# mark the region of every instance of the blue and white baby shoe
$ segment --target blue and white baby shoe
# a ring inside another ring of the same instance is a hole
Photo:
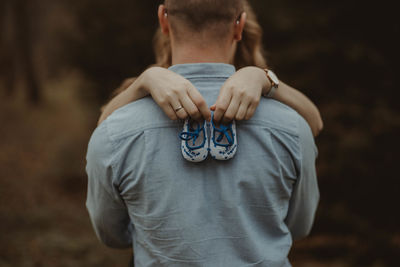
[[[212,117],[211,126],[211,134],[210,153],[213,158],[217,160],[227,160],[231,159],[235,156],[237,149],[237,143],[236,124],[234,120],[228,125],[221,124],[217,126]]]
[[[207,133],[206,124],[206,120],[201,123],[191,119],[186,119],[184,125],[182,133],[180,134],[181,142],[181,149],[183,157],[187,160],[191,162],[202,162],[207,158],[208,154],[209,143]]]

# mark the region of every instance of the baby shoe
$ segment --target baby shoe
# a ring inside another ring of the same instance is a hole
[[[189,118],[185,120],[183,130],[180,135],[181,143],[181,149],[183,157],[187,160],[191,162],[202,162],[207,158],[208,154],[208,150],[209,144],[206,127],[206,121],[200,122],[202,123],[196,121]]]
[[[227,125],[221,124],[217,126],[212,117],[211,126],[211,136],[210,153],[213,158],[219,160],[227,160],[231,159],[235,156],[237,149],[237,143],[236,124],[234,120]]]

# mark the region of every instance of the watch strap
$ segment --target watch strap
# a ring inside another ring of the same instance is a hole
[[[271,72],[273,72],[268,69],[264,69],[265,72],[267,77],[269,80],[271,84],[271,89],[267,92],[269,93],[266,93],[265,97],[270,98],[272,98],[276,92],[278,88],[279,84],[276,84],[270,76],[269,73]]]
[[[272,84],[272,86],[267,95],[265,96],[268,98],[272,98],[277,90],[279,88],[274,84]]]

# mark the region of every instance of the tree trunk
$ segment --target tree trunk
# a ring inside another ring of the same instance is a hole
[[[14,13],[16,32],[16,36],[15,40],[18,55],[21,62],[21,68],[25,75],[28,96],[31,103],[38,104],[41,98],[40,89],[37,78],[35,72],[32,55],[32,34],[29,22],[28,4],[27,0],[11,0],[15,3]]]
[[[5,0],[0,2],[0,30],[3,34],[0,34],[0,73],[2,74],[1,78],[4,79],[5,84],[6,88],[6,92],[7,96],[11,96],[14,91],[15,85],[15,70],[16,72],[14,47],[11,43],[13,36],[12,31],[7,27],[11,27],[11,11],[10,1]]]

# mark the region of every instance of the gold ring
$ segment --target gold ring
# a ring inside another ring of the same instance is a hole
[[[184,108],[182,106],[177,108],[176,107],[175,112],[177,112],[182,109]]]

